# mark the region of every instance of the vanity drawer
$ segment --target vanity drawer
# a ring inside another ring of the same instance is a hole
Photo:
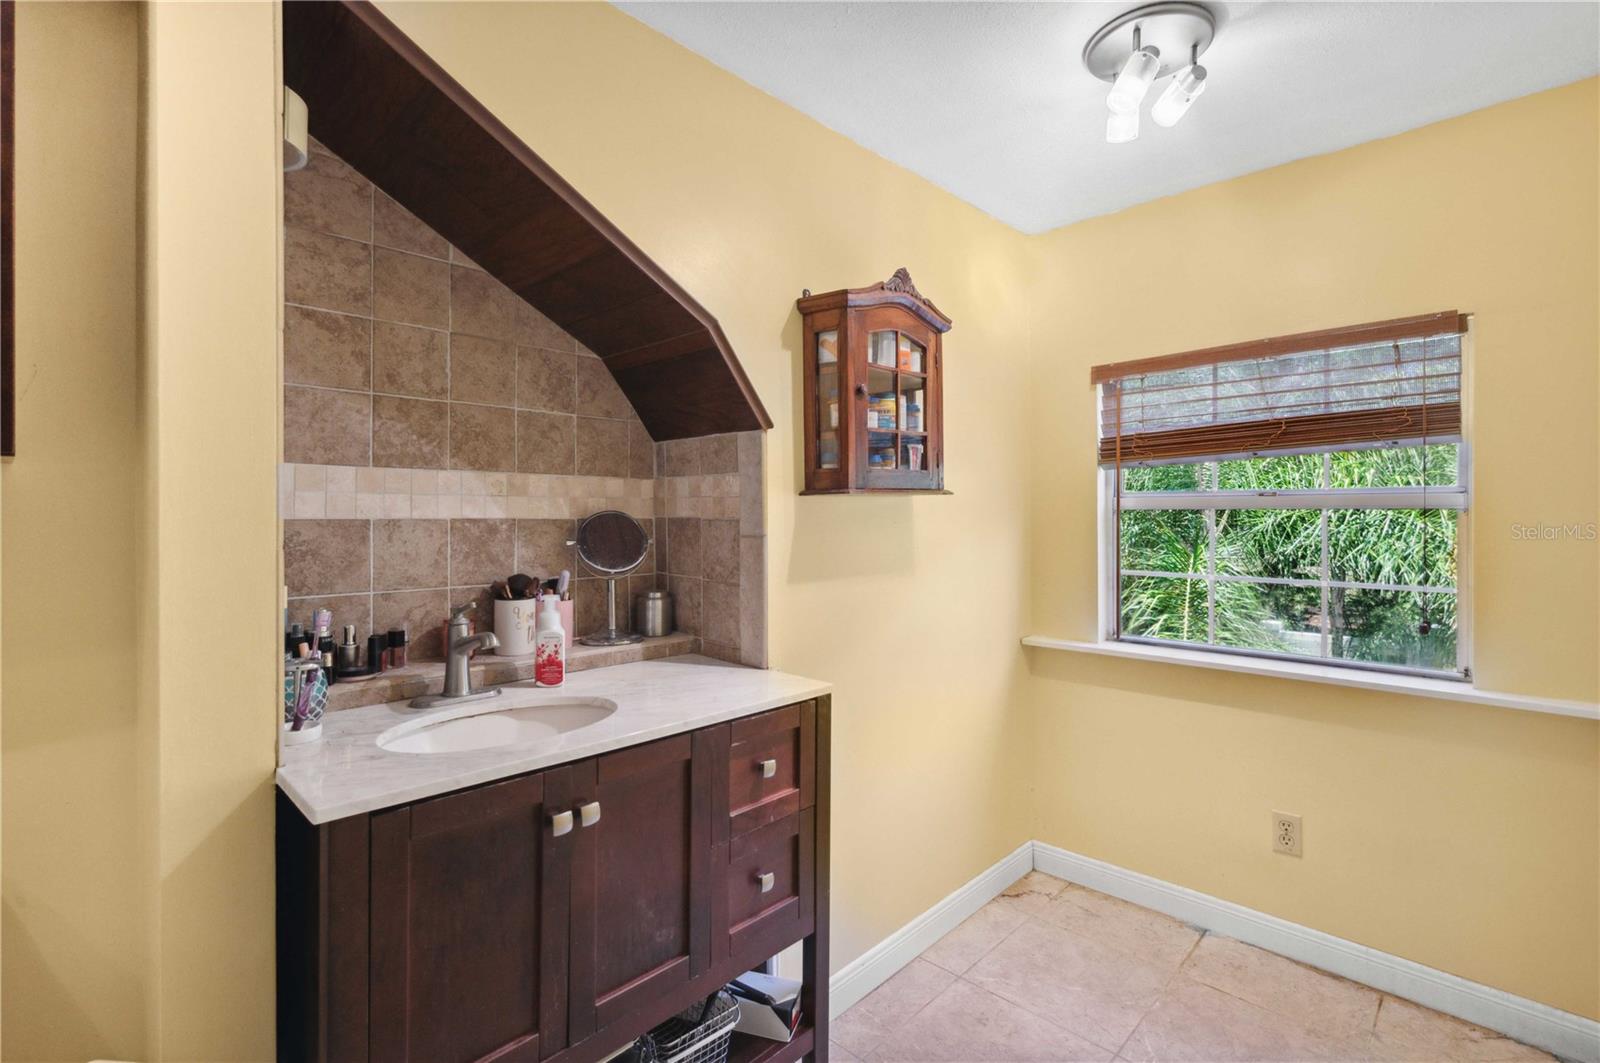
[[[810,701],[735,721],[732,725],[729,752],[728,802],[730,834],[736,836],[793,815],[814,805],[815,703]]]
[[[729,952],[737,958],[751,949],[759,953],[761,943],[787,936],[789,940],[808,932],[814,904],[814,810],[808,810],[733,838],[728,847],[726,882],[726,921]]]

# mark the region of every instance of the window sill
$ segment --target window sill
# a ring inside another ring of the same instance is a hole
[[[1025,646],[1126,658],[1305,681],[1512,709],[1516,710],[1600,720],[1600,704],[1487,691],[1467,683],[1242,656],[1110,641],[1096,642],[1073,641],[1040,636],[1026,636],[1022,641]]]

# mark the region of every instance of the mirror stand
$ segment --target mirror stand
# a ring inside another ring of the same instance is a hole
[[[591,646],[619,646],[643,642],[643,636],[618,629],[616,610],[616,590],[617,576],[606,577],[607,593],[607,624],[605,629],[591,633],[578,639],[581,644]]]

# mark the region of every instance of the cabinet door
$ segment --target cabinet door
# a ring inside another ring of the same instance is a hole
[[[541,891],[560,845],[553,844],[542,774],[521,777],[379,813],[371,817],[371,902],[370,1059],[419,1063],[465,1063],[493,1057],[498,1063],[532,1063],[555,1047],[545,1034],[551,997],[564,980],[564,934],[547,932],[566,918],[562,890]]]
[[[577,803],[581,825],[583,807],[598,804],[598,819],[575,830],[572,864],[569,1040],[574,1043],[703,972],[709,964],[711,888],[710,826],[713,783],[708,733],[682,735],[624,750],[574,766],[581,795]]]

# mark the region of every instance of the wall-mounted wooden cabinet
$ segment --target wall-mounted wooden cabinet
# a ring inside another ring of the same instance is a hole
[[[943,491],[942,372],[942,334],[951,328],[951,321],[917,290],[903,267],[886,281],[870,287],[803,296],[796,302],[803,319],[806,494],[905,490]]]
[[[792,1063],[806,1055],[825,1063],[827,1026],[827,761],[830,698],[824,697],[555,767],[315,826],[281,792],[278,803],[278,1058],[283,1061],[454,1063],[592,1063],[796,942],[804,942],[802,1027],[788,1044],[736,1034],[731,1063]]]

